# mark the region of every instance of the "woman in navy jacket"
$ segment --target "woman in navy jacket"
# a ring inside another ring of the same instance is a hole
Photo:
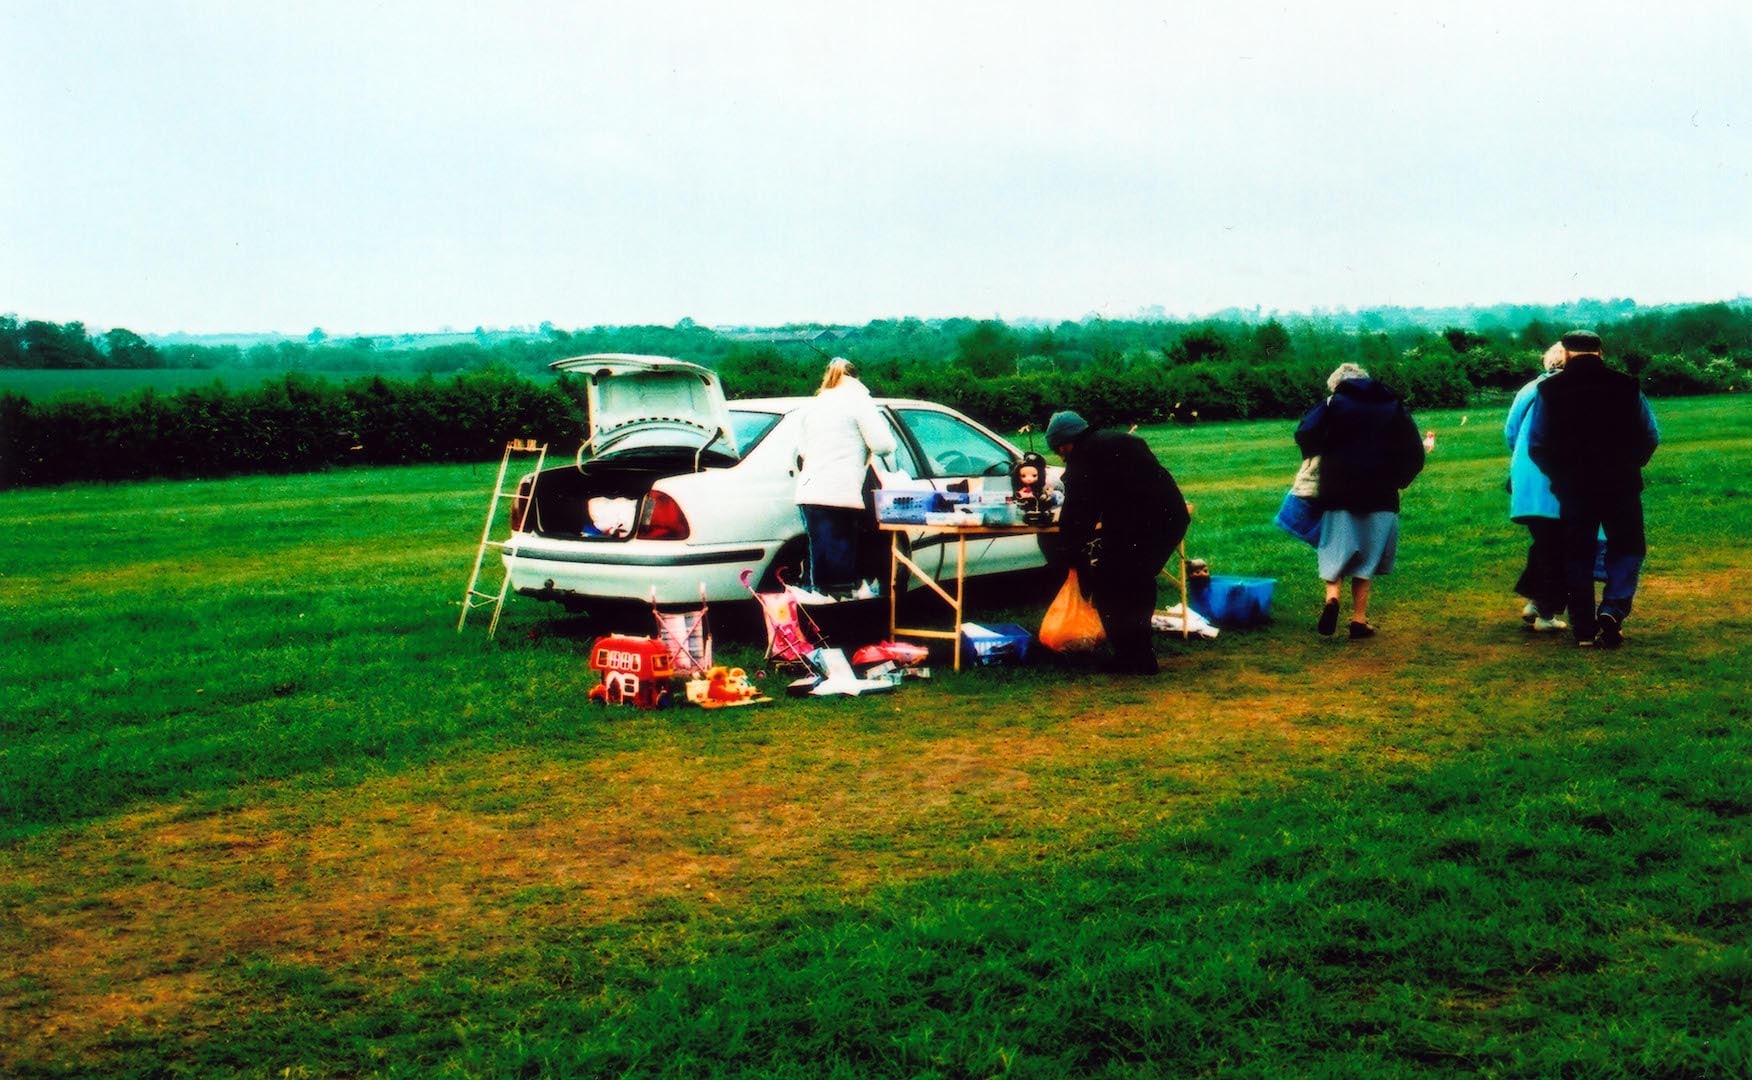
[[[1304,457],[1320,455],[1318,505],[1323,512],[1317,560],[1327,596],[1317,624],[1318,633],[1329,636],[1336,631],[1342,582],[1350,577],[1352,606],[1349,636],[1353,639],[1371,637],[1377,631],[1366,619],[1373,578],[1390,572],[1396,558],[1400,493],[1420,473],[1424,463],[1424,447],[1417,428],[1401,400],[1357,365],[1347,362],[1334,371],[1327,382],[1333,394],[1303,417],[1295,436]]]

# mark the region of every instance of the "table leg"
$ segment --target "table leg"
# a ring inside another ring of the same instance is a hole
[[[966,535],[957,535],[956,592],[954,607],[953,638],[952,642],[953,654],[953,670],[958,673],[961,668],[961,652],[960,645],[963,622],[966,551]]]
[[[890,571],[888,595],[890,612],[888,640],[893,641],[896,637],[896,631],[898,624],[898,602],[897,591],[899,562],[900,532],[891,533],[891,548]]]

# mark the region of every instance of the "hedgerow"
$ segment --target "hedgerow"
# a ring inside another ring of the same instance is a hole
[[[1539,373],[1539,350],[1456,329],[1399,340],[1379,332],[1288,331],[1274,321],[1254,329],[1214,323],[1179,329],[1163,324],[1068,325],[1030,336],[962,319],[960,337],[944,337],[950,326],[871,326],[869,337],[837,341],[834,347],[859,362],[872,389],[882,396],[924,398],[952,406],[1004,433],[1042,423],[1056,409],[1075,409],[1100,426],[1296,417],[1326,394],[1327,374],[1341,361],[1359,362],[1416,410],[1462,407],[1477,395],[1506,393]],[[552,381],[520,373],[581,342],[561,335],[539,347],[519,341],[498,345],[512,361],[473,345],[446,348],[467,351],[479,368],[448,376],[372,374],[337,383],[319,375],[291,371],[245,390],[214,383],[169,394],[147,390],[114,401],[90,394],[38,401],[0,392],[0,488],[64,483],[305,471],[342,465],[493,460],[509,438],[533,436],[559,445],[582,436],[586,420],[581,386],[563,375]],[[1614,356],[1656,396],[1722,392],[1745,387],[1752,359],[1741,310],[1724,306],[1625,323],[1616,331],[1628,344]],[[662,330],[675,355],[716,368],[733,396],[809,395],[820,380],[821,357],[767,344],[728,344],[708,330]],[[1683,351],[1650,353],[1682,332],[1693,345]],[[587,345],[612,348],[618,339],[597,335]],[[625,347],[656,347],[643,337]]]
[[[440,380],[428,376],[401,381],[371,375],[341,384],[294,372],[243,391],[217,383],[166,395],[148,389],[116,402],[89,396],[56,399],[41,406],[13,393],[0,394],[0,487],[58,484],[78,480],[114,481],[156,477],[183,478],[308,471],[354,462],[371,465],[482,460],[496,456],[508,437],[581,432],[583,412],[567,381],[542,384],[493,368]]]

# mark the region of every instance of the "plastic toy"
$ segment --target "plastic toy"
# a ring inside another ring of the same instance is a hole
[[[1050,525],[1053,520],[1052,510],[1056,500],[1050,486],[1045,458],[1037,452],[1028,452],[1012,467],[1011,478],[1013,496],[1017,505],[1022,511],[1024,524],[1035,527]]]
[[[681,612],[664,612],[657,606],[655,585],[651,591],[651,604],[657,631],[657,638],[668,650],[673,671],[677,677],[690,677],[704,673],[713,667],[711,635],[707,619],[708,609],[704,583],[700,587],[700,607],[696,610]]]
[[[756,591],[752,583],[752,569],[744,569],[740,575],[741,582],[759,604],[766,630],[767,648],[765,659],[778,669],[813,673],[807,658],[820,646],[821,636],[820,629],[798,601],[795,589],[780,580],[781,591],[766,593]]]
[[[719,708],[768,702],[773,699],[762,695],[749,681],[743,669],[718,666],[689,680],[685,688],[688,701],[704,708]]]
[[[672,703],[672,680],[675,675],[668,647],[655,639],[616,635],[598,638],[592,647],[590,667],[602,674],[602,682],[589,692],[588,700],[603,705],[630,704],[643,709],[666,708]]]
[[[930,658],[927,647],[908,642],[884,641],[861,647],[852,654],[851,663],[859,667],[890,663],[908,667],[924,664]]]

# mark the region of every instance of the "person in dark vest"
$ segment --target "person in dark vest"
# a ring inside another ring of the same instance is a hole
[[[1091,428],[1078,413],[1066,410],[1053,414],[1045,431],[1047,444],[1065,461],[1056,563],[1078,571],[1079,579],[1101,619],[1114,657],[1110,667],[1115,673],[1153,675],[1159,670],[1152,642],[1151,619],[1155,609],[1157,577],[1185,535],[1191,517],[1179,487],[1142,438],[1130,434]]]
[[[1630,614],[1647,548],[1641,494],[1644,486],[1642,471],[1659,445],[1659,432],[1652,412],[1634,377],[1605,366],[1601,338],[1590,330],[1573,330],[1560,339],[1566,354],[1562,371],[1540,384],[1530,418],[1529,451],[1531,458],[1550,479],[1552,492],[1558,498],[1571,629],[1577,644],[1616,647],[1623,640],[1623,624]],[[1597,609],[1593,590],[1598,536],[1605,535],[1605,581]]]

